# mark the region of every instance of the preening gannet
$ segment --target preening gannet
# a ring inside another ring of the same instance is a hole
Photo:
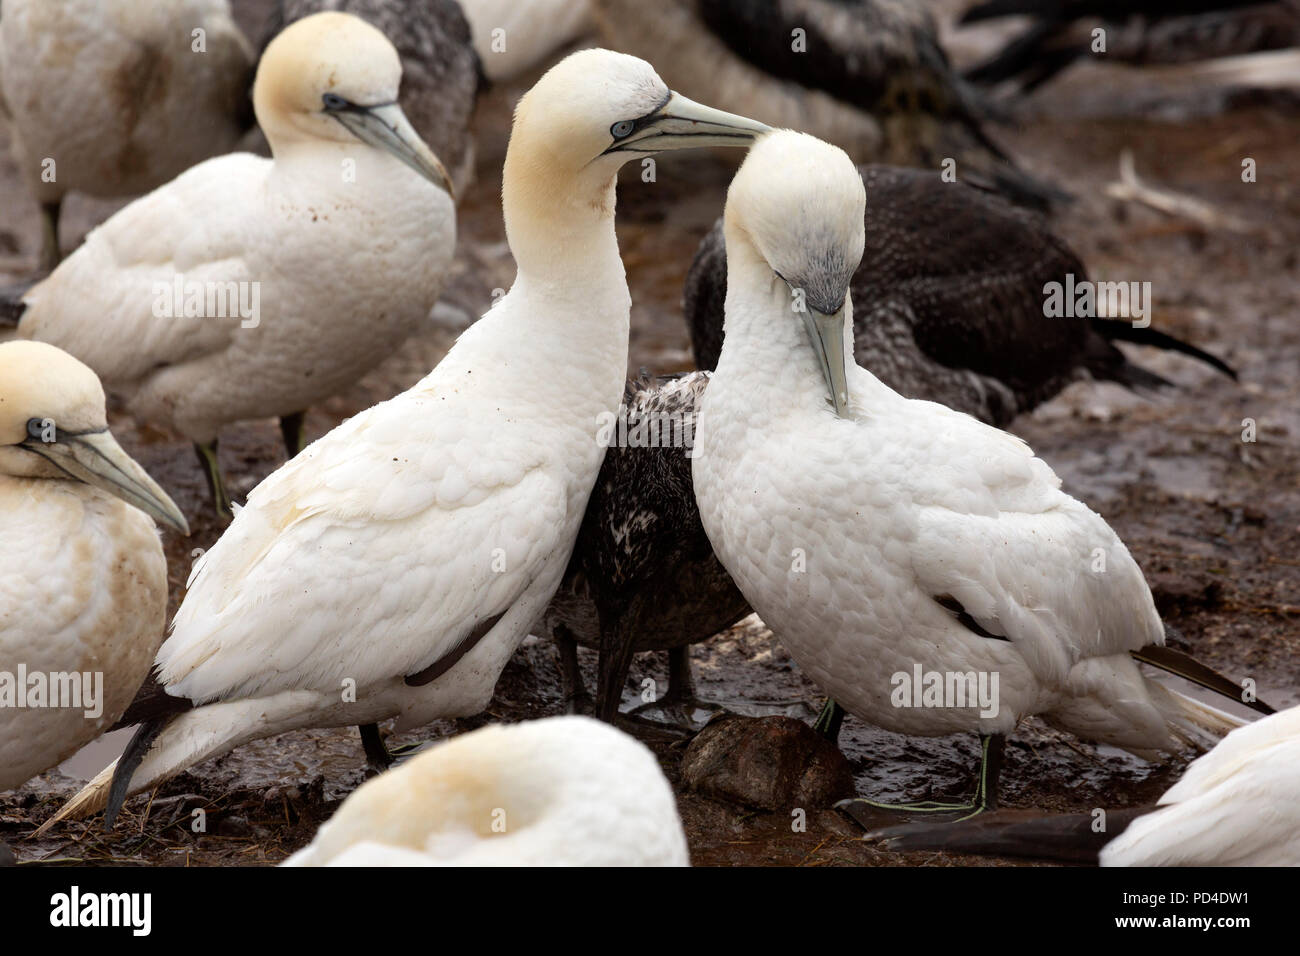
[[[592,11],[588,0],[458,0],[472,28],[473,41],[486,75],[492,82],[503,82],[520,78],[530,70],[543,66],[545,61],[590,31],[593,26]]]
[[[1118,866],[1300,866],[1300,715],[1300,708],[1293,707],[1232,731],[1218,745],[1190,765],[1181,779],[1152,806],[1106,811],[1104,830],[1098,830],[1096,813],[1032,817],[1004,812],[947,825],[911,824],[872,833],[898,850],[946,849],[950,851]]]
[[[380,29],[396,48],[401,59],[402,75],[398,101],[412,126],[449,170],[457,197],[463,195],[472,178],[475,150],[470,126],[481,81],[479,60],[472,43],[469,24],[457,0],[421,0],[417,4],[398,0],[279,0],[268,28],[268,40],[284,26],[314,13],[331,10],[354,14]]]
[[[256,112],[275,159],[233,153],[201,164],[114,215],[50,276],[27,293],[18,336],[57,344],[93,367],[109,389],[128,393],[134,417],[178,431],[195,443],[219,513],[230,507],[216,453],[219,428],[240,420],[280,416],[291,456],[299,451],[303,410],[351,385],[386,358],[426,319],[438,297],[455,242],[455,213],[447,173],[395,104],[402,70],[395,49],[379,30],[348,14],[321,13],[292,24],[269,45],[258,68],[254,97]]]
[[[153,519],[188,534],[183,516],[170,499],[122,449],[107,428],[104,393],[92,370],[58,349],[36,342],[0,343],[0,791],[13,788],[66,759],[114,723],[138,688],[165,633],[168,569]]]
[[[320,829],[312,843],[281,864],[285,866],[688,866],[687,844],[672,791],[653,754],[645,746],[620,731],[589,718],[572,715],[510,725],[491,725],[437,744],[406,763],[361,785]]]
[[[16,161],[42,211],[44,231],[40,259],[41,272],[49,272],[59,261],[58,219],[63,197],[73,191],[108,197],[129,196],[151,191],[200,161],[230,150],[254,120],[248,98],[254,52],[232,19],[226,0],[4,0],[0,14],[0,89],[11,120]]]
[[[703,524],[722,565],[806,673],[852,714],[893,732],[929,736],[978,731],[984,754],[973,811],[994,805],[1002,742],[1024,716],[1037,714],[1057,728],[1143,754],[1178,748],[1189,740],[1222,735],[1239,722],[1143,677],[1137,659],[1186,675],[1236,700],[1244,696],[1233,683],[1163,645],[1165,633],[1141,571],[1120,540],[1098,515],[1060,490],[1059,478],[1019,439],[938,404],[906,399],[845,357],[852,353],[850,283],[862,257],[865,192],[860,175],[843,151],[805,135],[784,131],[760,139],[730,186],[725,213],[728,278],[723,352],[701,405],[692,475]],[[984,705],[955,692],[947,699],[932,694],[935,673],[942,691],[967,674],[986,690]]]
[[[60,811],[60,816],[92,812],[110,799],[110,819],[124,797],[246,741],[301,727],[364,725],[395,717],[399,728],[418,727],[438,717],[473,715],[486,707],[502,667],[546,607],[565,569],[605,448],[596,440],[601,417],[617,410],[626,371],[630,300],[614,230],[615,176],[625,161],[672,148],[748,144],[765,126],[691,102],[668,89],[645,62],[601,49],[572,54],[542,77],[518,105],[502,178],[506,233],[519,270],[512,289],[460,338],[441,363],[413,389],[351,418],[258,485],[221,539],[197,562],[172,630],[157,657],[158,681],[185,712],[144,722],[117,768],[106,770]]]
[[[1155,329],[1118,317],[1048,316],[1044,310],[1050,282],[1063,289],[1084,288],[1088,272],[1078,257],[1038,213],[1017,207],[995,195],[961,184],[943,182],[939,173],[870,164],[859,169],[867,194],[864,256],[852,279],[854,357],[884,383],[907,397],[936,401],[998,427],[1049,399],[1071,382],[1087,377],[1142,388],[1166,387],[1171,383],[1126,358],[1113,341],[1127,341],[1183,352],[1235,378],[1233,371],[1218,358]],[[727,270],[722,220],[700,245],[685,284],[684,309],[698,368],[715,369],[721,347]]]
[[[598,681],[594,712],[602,721],[615,719],[634,652],[665,650],[669,653],[669,681],[666,693],[657,697],[653,706],[674,722],[692,727],[696,701],[688,647],[722,631],[751,612],[749,606],[714,555],[699,518],[692,485],[690,460],[697,407],[708,381],[708,373],[698,372],[657,381],[645,378],[628,384],[623,406],[582,523],[568,570],[543,619],[543,628],[558,644],[566,693],[581,707],[587,698],[578,667],[575,644],[599,648]]]
[[[654,61],[675,84],[708,92],[708,101],[779,127],[798,128],[841,146],[859,162],[882,162],[939,170],[945,160],[954,160],[957,179],[1000,191],[1021,204],[1042,207],[1066,194],[1024,173],[984,131],[987,109],[977,93],[954,72],[938,40],[934,20],[926,6],[910,0],[670,0],[649,4],[636,0],[592,0],[606,45]]]

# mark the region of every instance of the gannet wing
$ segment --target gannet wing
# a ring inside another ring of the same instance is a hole
[[[168,691],[199,701],[296,689],[336,690],[349,678],[360,688],[375,682],[416,675],[450,655],[484,623],[512,608],[551,560],[570,545],[562,539],[569,507],[566,483],[543,443],[527,429],[451,413],[457,394],[405,394],[355,416],[262,482],[217,544],[195,566],[186,598],[156,662]],[[492,428],[492,441],[481,440],[484,428]]]
[[[949,461],[948,468],[913,469],[914,539],[909,556],[917,584],[960,621],[963,612],[984,631],[1014,643],[1032,669],[1045,681],[1060,684],[1080,659],[1121,653],[1164,641],[1163,628],[1141,571],[1120,539],[1100,516],[1059,489],[1060,479],[1019,439],[947,409],[927,415],[926,461]]]
[[[91,232],[82,246],[24,296],[27,307],[19,327],[19,337],[37,339],[61,347],[92,367],[108,385],[131,383],[160,366],[184,363],[226,348],[241,329],[237,290],[234,306],[223,309],[231,318],[183,314],[187,290],[202,289],[204,310],[208,308],[206,288],[225,292],[251,280],[248,237],[241,225],[246,211],[232,196],[256,202],[271,161],[248,154],[230,154],[201,163],[167,184],[128,205]],[[182,315],[175,313],[177,280],[181,282]]]

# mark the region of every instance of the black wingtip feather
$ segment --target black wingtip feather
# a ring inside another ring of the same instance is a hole
[[[127,796],[132,777],[156,738],[172,719],[169,717],[142,723],[118,760],[110,787],[104,818],[104,829],[110,831]]]
[[[1152,644],[1130,653],[1134,659],[1183,678],[1265,715],[1275,714],[1275,709],[1261,700],[1246,701],[1242,699],[1242,687],[1225,676],[1187,654],[1164,645]]]
[[[1238,373],[1222,359],[1178,338],[1150,327],[1136,327],[1130,322],[1111,319],[1095,319],[1092,326],[1108,340],[1140,344],[1180,353],[1196,359],[1214,368],[1235,381],[1238,381]]]

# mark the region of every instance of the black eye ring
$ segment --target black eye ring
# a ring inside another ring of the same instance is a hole
[[[334,111],[343,110],[348,108],[352,105],[347,99],[334,93],[327,92],[322,95],[322,100],[326,109]]]
[[[26,428],[28,437],[35,440],[44,441],[45,425],[45,420],[38,418],[31,418],[26,424]],[[57,441],[57,431],[55,440]]]
[[[621,139],[625,138],[633,132],[635,128],[634,121],[625,120],[614,123],[610,129],[610,134],[616,139]]]

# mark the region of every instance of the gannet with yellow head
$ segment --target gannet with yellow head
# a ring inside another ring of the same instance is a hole
[[[233,21],[228,0],[5,0],[0,18],[0,89],[12,123],[15,157],[22,175],[41,206],[44,230],[40,271],[51,271],[59,260],[58,219],[63,198],[71,191],[106,197],[136,196],[164,184],[194,164],[232,149],[254,120],[247,97],[254,59],[252,48]]]
[[[293,23],[268,46],[259,67],[254,94],[256,112],[275,158],[233,153],[201,164],[110,218],[47,279],[27,292],[18,335],[59,345],[94,368],[109,389],[127,393],[136,418],[178,431],[196,443],[219,511],[229,508],[215,449],[219,428],[234,421],[281,416],[291,456],[300,449],[302,410],[350,386],[386,358],[426,319],[439,294],[455,243],[455,216],[448,177],[440,162],[413,130],[395,101],[402,71],[396,51],[379,30],[350,15],[328,12]]]
[[[689,866],[687,844],[672,791],[651,750],[619,730],[587,717],[555,717],[512,725],[491,725],[439,744],[359,787],[321,828],[311,843],[281,864],[285,866]]]
[[[0,791],[12,788],[61,762],[113,724],[131,702],[165,633],[168,571],[154,520],[187,534],[186,522],[177,507],[136,462],[123,451],[107,428],[104,393],[92,370],[59,349],[34,342],[0,343]]]
[[[598,439],[601,423],[619,408],[627,360],[630,299],[614,230],[616,173],[626,161],[669,149],[747,143],[766,126],[694,103],[669,90],[646,62],[600,49],[574,53],[544,75],[518,105],[503,174],[503,202],[508,239],[519,269],[510,292],[462,335],[440,364],[412,389],[345,422],[262,482],[221,539],[197,562],[186,597],[157,659],[159,681],[182,712],[145,722],[119,763],[92,781],[59,815],[84,814],[109,804],[110,818],[125,797],[243,742],[300,727],[372,724],[395,716],[397,729],[415,728],[440,717],[473,715],[487,706],[502,667],[546,607],[565,569],[605,448]],[[382,747],[371,730],[368,751],[382,761]]]
[[[998,764],[1004,739],[1024,717],[1036,715],[1062,730],[1148,756],[1219,737],[1241,722],[1144,677],[1138,661],[1171,670],[1265,714],[1273,711],[1229,680],[1165,645],[1164,629],[1141,570],[1114,531],[1090,508],[1061,491],[1059,478],[1020,439],[938,404],[904,398],[853,361],[851,279],[863,255],[865,190],[861,176],[843,151],[804,134],[782,131],[759,140],[730,186],[724,217],[728,275],[722,355],[701,403],[692,478],[703,525],[721,563],[803,670],[850,713],[893,732],[929,736],[977,731],[984,745],[975,798],[967,804],[908,805],[907,810],[981,810],[995,805]],[[936,700],[932,675],[952,693]]]

